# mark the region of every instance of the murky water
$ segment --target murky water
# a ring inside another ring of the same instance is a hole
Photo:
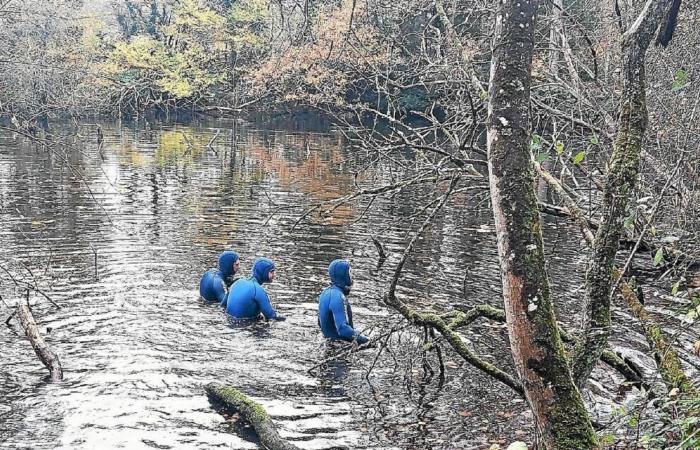
[[[351,297],[357,326],[377,336],[403,324],[380,303],[412,222],[396,224],[393,218],[408,218],[421,207],[424,193],[417,189],[377,203],[366,214],[362,206],[340,206],[329,216],[312,215],[296,224],[304,211],[321,202],[354,192],[352,170],[363,165],[362,156],[349,151],[335,133],[273,131],[218,122],[187,125],[101,124],[105,145],[76,144],[77,148],[39,149],[8,133],[0,134],[0,265],[15,277],[38,286],[63,308],[57,309],[35,292],[30,299],[42,330],[64,364],[65,381],[52,384],[16,324],[0,331],[2,351],[0,389],[0,448],[258,448],[245,431],[211,408],[202,387],[213,380],[233,384],[266,406],[286,436],[305,449],[356,448],[483,448],[503,435],[530,440],[529,415],[521,399],[449,353],[423,352],[419,332],[399,329],[381,354],[372,349],[319,365],[344,349],[325,345],[316,326],[316,298],[326,284],[325,268],[332,259],[343,256],[352,260],[356,283]],[[450,208],[429,231],[404,272],[402,292],[415,294],[420,305],[498,303],[500,286],[490,212],[483,206],[485,191],[456,199],[461,208]],[[199,301],[197,287],[201,272],[215,265],[217,254],[228,247],[242,254],[242,272],[247,275],[255,256],[267,256],[277,261],[277,280],[268,289],[276,308],[289,319],[285,322],[232,328],[220,308]],[[577,230],[561,222],[547,226],[551,273],[564,323],[580,308],[578,285],[583,273]],[[503,326],[484,323],[464,334],[488,359],[509,368]],[[1,287],[3,320],[24,292],[24,284],[14,284],[4,273]],[[377,253],[369,234],[380,237],[391,256],[382,269],[377,270]],[[643,349],[643,338],[634,330],[620,333],[629,348]],[[379,168],[373,175],[379,182],[391,180],[392,171]],[[83,136],[93,136],[95,125],[75,130]],[[444,378],[437,372],[439,357],[447,368]]]

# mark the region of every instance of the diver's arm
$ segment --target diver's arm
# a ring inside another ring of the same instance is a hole
[[[356,334],[353,328],[349,325],[346,310],[344,299],[341,295],[334,292],[330,302],[330,308],[333,315],[334,323],[338,334],[345,340],[352,341]]]
[[[266,320],[274,319],[275,320],[285,320],[285,317],[278,314],[276,312],[273,308],[266,292],[263,288],[256,286],[255,295],[255,301],[257,302],[260,309]]]

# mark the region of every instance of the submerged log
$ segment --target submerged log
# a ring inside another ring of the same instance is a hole
[[[279,434],[269,415],[262,406],[252,400],[244,394],[232,387],[212,383],[204,387],[210,399],[217,401],[227,408],[234,410],[241,414],[244,419],[252,425],[258,435],[263,446],[270,450],[299,450],[299,448],[283,439]]]
[[[63,377],[62,367],[58,357],[50,348],[46,343],[40,333],[37,325],[32,313],[28,306],[24,304],[19,304],[17,311],[17,316],[37,356],[50,372],[52,381],[60,381]]]

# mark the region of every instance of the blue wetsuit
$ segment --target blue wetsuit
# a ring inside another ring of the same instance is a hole
[[[271,304],[268,296],[262,285],[263,284],[270,281],[269,277],[269,273],[275,269],[274,263],[270,260],[265,258],[261,258],[255,261],[252,271],[252,276],[248,279],[240,279],[233,284],[228,295],[226,302],[221,305],[226,307],[226,312],[233,317],[241,319],[257,319],[262,312],[266,320],[285,320],[285,317],[276,313]]]
[[[233,251],[223,251],[218,260],[219,270],[212,269],[206,272],[201,278],[199,288],[200,296],[207,301],[220,303],[226,299],[228,289],[234,281],[233,276],[235,274],[233,265],[239,258],[238,254]]]
[[[350,266],[348,261],[342,260],[334,260],[329,266],[328,271],[333,285],[325,290],[320,295],[318,312],[319,324],[324,336],[329,339],[351,341],[355,338],[360,345],[368,342],[368,338],[357,333],[353,327],[352,310],[346,296],[349,294],[352,283],[350,276]]]

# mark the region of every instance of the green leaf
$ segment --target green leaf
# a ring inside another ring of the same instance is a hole
[[[626,229],[630,230],[634,229],[634,226],[636,218],[636,211],[631,214],[625,219],[623,225]]]
[[[680,280],[673,284],[671,292],[674,296],[676,295],[679,289],[680,284]]]
[[[685,71],[680,69],[675,72],[674,79],[672,86],[672,91],[677,91],[683,88],[688,84],[687,75]]]
[[[626,414],[627,410],[624,406],[620,406],[612,411],[613,418],[615,416],[621,416]]]
[[[573,161],[574,164],[579,164],[584,160],[586,156],[586,152],[584,151],[580,151],[574,156]]]
[[[599,144],[599,140],[597,136],[596,137],[595,135],[590,138],[590,143],[593,145],[597,145]]]
[[[536,161],[540,163],[547,160],[549,157],[549,155],[545,153],[538,153],[535,157],[535,161]]]
[[[664,255],[663,251],[663,247],[660,247],[657,251],[653,259],[654,263],[654,266],[656,266],[660,264],[662,260]]]
[[[531,138],[530,147],[534,154],[535,153],[539,153],[539,151],[542,147],[542,137],[536,134],[533,134]]]
[[[557,155],[561,155],[565,150],[565,146],[564,145],[561,141],[557,141],[555,144],[555,150],[557,154]]]
[[[651,226],[650,229],[650,233],[652,236],[656,236],[657,234],[657,229],[653,226]]]

